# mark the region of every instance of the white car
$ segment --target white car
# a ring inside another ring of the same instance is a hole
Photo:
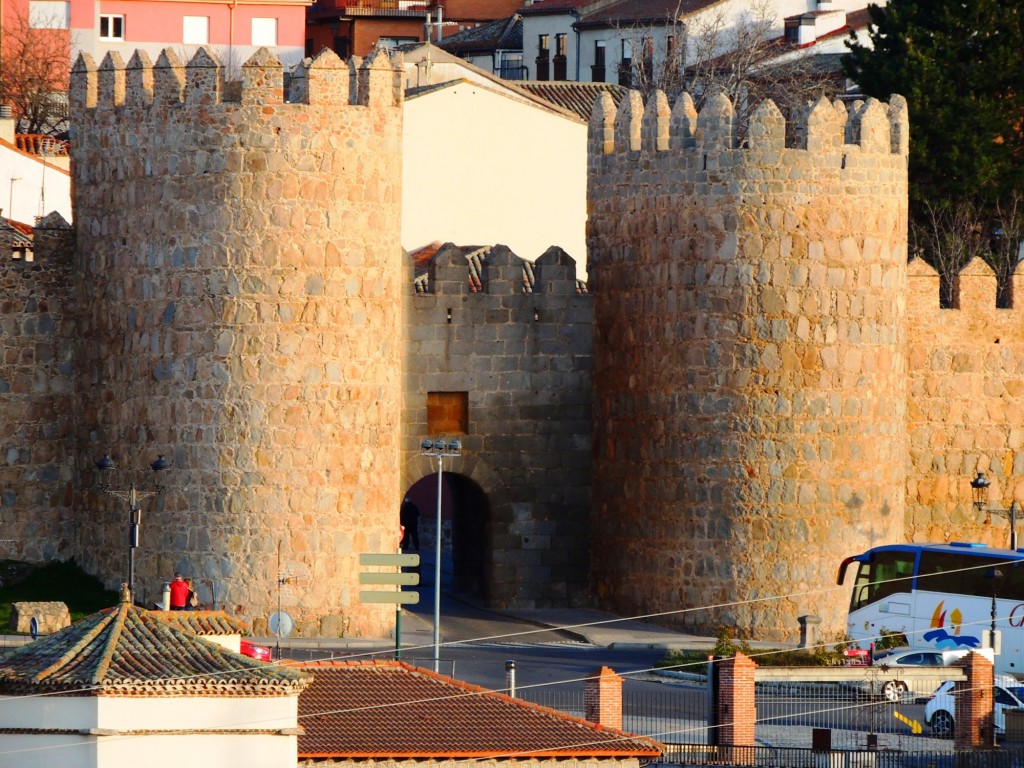
[[[902,667],[937,667],[948,666],[967,654],[970,650],[926,650],[902,648],[895,648],[874,654],[871,667],[898,669]],[[917,697],[926,696],[935,690],[936,684],[943,677],[942,673],[937,671],[934,679],[916,678],[871,681],[866,685],[867,693],[882,696],[889,701],[898,702],[903,700],[908,694]]]
[[[940,686],[926,703],[925,718],[933,734],[938,737],[945,738],[954,736],[955,710],[953,693],[954,681],[947,681]],[[1009,675],[996,675],[993,695],[995,728],[997,733],[1003,733],[1005,728],[1005,708],[1024,708],[1024,686]]]

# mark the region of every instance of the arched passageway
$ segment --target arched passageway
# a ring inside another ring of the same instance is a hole
[[[491,555],[491,516],[489,500],[479,485],[466,476],[453,472],[444,472],[442,482],[441,515],[441,581],[443,589],[484,600],[489,597],[488,572]],[[431,474],[423,477],[411,486],[404,496],[415,504],[418,512],[417,537],[407,536],[403,551],[417,551],[421,557],[421,586],[433,584],[437,522],[437,474]]]

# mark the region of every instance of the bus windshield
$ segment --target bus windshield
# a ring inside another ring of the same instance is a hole
[[[859,565],[851,599],[850,610],[855,610],[894,594],[902,592],[911,593],[912,581],[915,569],[916,551],[878,551],[872,553],[869,560]]]

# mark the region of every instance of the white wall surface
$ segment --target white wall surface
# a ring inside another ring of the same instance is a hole
[[[50,696],[46,697],[0,697],[0,728],[23,728],[78,729],[99,728],[116,730],[165,729],[275,729],[296,727],[298,696],[222,697],[168,697],[150,696],[139,698],[104,696]]]
[[[0,208],[3,216],[32,226],[38,216],[44,216],[56,210],[71,224],[72,220],[70,173],[49,163],[44,163],[35,156],[19,151],[11,144],[0,140]],[[41,191],[45,193],[41,210]]]
[[[67,768],[141,766],[145,768],[181,768],[185,766],[216,766],[220,768],[277,768],[297,765],[297,737],[271,733],[235,734],[159,734],[135,735],[113,733],[105,736],[44,734],[7,735],[0,742],[0,764],[6,768],[34,768],[51,765]],[[273,697],[155,697],[133,698],[105,697],[0,697],[0,728],[36,728],[78,730],[97,728],[113,731],[216,729],[268,731],[297,727],[297,696]]]
[[[586,166],[587,125],[505,96],[475,83],[462,82],[407,99],[404,109],[402,245],[409,251],[436,241],[468,245],[506,245],[519,256],[533,262],[551,245],[559,246],[577,261],[577,276],[585,276]]]

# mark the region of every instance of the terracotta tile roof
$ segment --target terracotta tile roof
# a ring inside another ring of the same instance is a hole
[[[0,658],[0,693],[15,694],[62,692],[93,696],[112,695],[159,696],[243,696],[296,694],[308,681],[307,676],[296,670],[273,667],[227,650],[216,644],[175,628],[152,613],[124,602],[115,608],[105,609],[51,635],[16,649]]]
[[[32,247],[33,239],[33,227],[14,220],[0,217],[0,243],[7,247],[18,250]]]
[[[846,25],[838,29],[823,35],[818,38],[819,41],[836,37],[846,37],[851,31],[867,29],[871,21],[870,14],[866,7],[855,11],[846,12]]]
[[[198,636],[244,635],[248,633],[249,628],[244,622],[221,611],[153,611],[151,615],[179,631]]]
[[[654,741],[598,725],[399,662],[326,662],[300,665],[313,673],[313,682],[299,695],[299,722],[305,733],[298,737],[298,758],[403,759],[506,757],[555,758],[611,757],[632,758],[657,758],[663,747]]]
[[[18,149],[27,153],[49,157],[60,156],[67,156],[69,145],[67,141],[41,134],[16,134],[15,139],[15,144]]]
[[[585,121],[589,122],[595,99],[604,92],[610,93],[617,107],[627,90],[618,84],[608,83],[561,81],[516,81],[515,85],[562,108],[572,111]]]

